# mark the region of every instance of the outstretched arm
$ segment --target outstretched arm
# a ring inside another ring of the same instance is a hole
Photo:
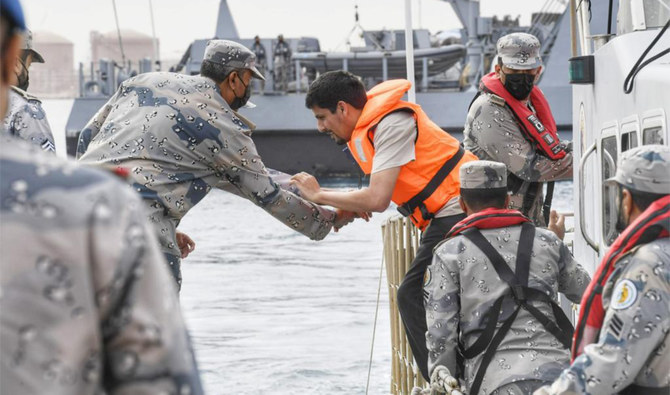
[[[387,209],[391,201],[391,198],[401,167],[394,167],[371,174],[369,187],[353,191],[339,191],[322,189],[314,177],[304,172],[297,174],[292,177],[292,182],[300,191],[301,195],[307,199],[316,203],[328,205],[345,210],[357,212],[381,212]]]

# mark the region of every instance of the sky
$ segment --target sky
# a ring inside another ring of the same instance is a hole
[[[374,30],[384,28],[403,29],[405,24],[404,9],[406,0],[227,0],[240,37],[249,38],[258,35],[272,39],[281,33],[286,37],[310,36],[319,38],[322,50],[344,49],[342,44],[354,26],[354,6],[358,5],[360,23],[364,29]],[[107,32],[116,30],[112,0],[22,0],[29,28],[35,31],[48,31],[62,36],[73,42],[75,47],[75,61],[90,61],[89,33],[93,30]],[[193,39],[214,37],[219,0],[152,0],[156,35],[160,41],[160,51],[162,59],[179,59]],[[460,23],[448,2],[437,0],[412,0],[414,28],[427,28],[433,33],[442,30],[460,28]],[[134,30],[152,35],[150,0],[116,0],[120,28]],[[541,10],[545,0],[481,0],[480,7],[482,16],[503,15],[520,16],[522,24],[529,25],[531,13]]]

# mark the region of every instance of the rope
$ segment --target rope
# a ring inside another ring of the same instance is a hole
[[[365,394],[368,395],[371,374],[371,370],[373,355],[376,332],[376,327],[378,318],[378,314],[380,301],[380,293],[382,284],[382,280],[384,264],[384,253],[382,257],[379,276],[379,282],[377,294],[376,306],[371,345],[370,355],[367,378]]]

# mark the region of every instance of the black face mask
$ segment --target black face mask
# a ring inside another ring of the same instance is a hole
[[[27,68],[23,60],[19,58],[19,61],[22,67],[22,71],[18,74],[17,75],[17,87],[25,91],[27,91],[29,84],[29,73]]]
[[[233,92],[235,96],[235,97],[231,103],[230,104],[231,109],[235,111],[237,111],[247,103],[250,97],[251,93],[251,84],[247,85],[244,82],[240,76],[236,77],[239,78],[243,86],[245,86],[245,92],[243,96],[239,98],[235,92]]]
[[[502,72],[502,69],[501,71],[505,76],[505,81],[504,86],[511,95],[518,100],[523,100],[528,98],[534,86],[535,76],[530,74],[521,73],[517,74],[507,74]]]

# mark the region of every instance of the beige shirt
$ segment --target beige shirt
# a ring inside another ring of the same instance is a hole
[[[383,130],[383,133],[374,133],[373,140],[375,151],[371,173],[373,174],[390,168],[403,166],[408,163],[416,159],[415,152],[415,142],[417,135],[416,122],[411,113],[400,111],[389,114],[380,121],[376,130]],[[455,197],[450,200],[436,213],[435,217],[442,217],[460,214],[463,212],[458,203],[458,198]]]

